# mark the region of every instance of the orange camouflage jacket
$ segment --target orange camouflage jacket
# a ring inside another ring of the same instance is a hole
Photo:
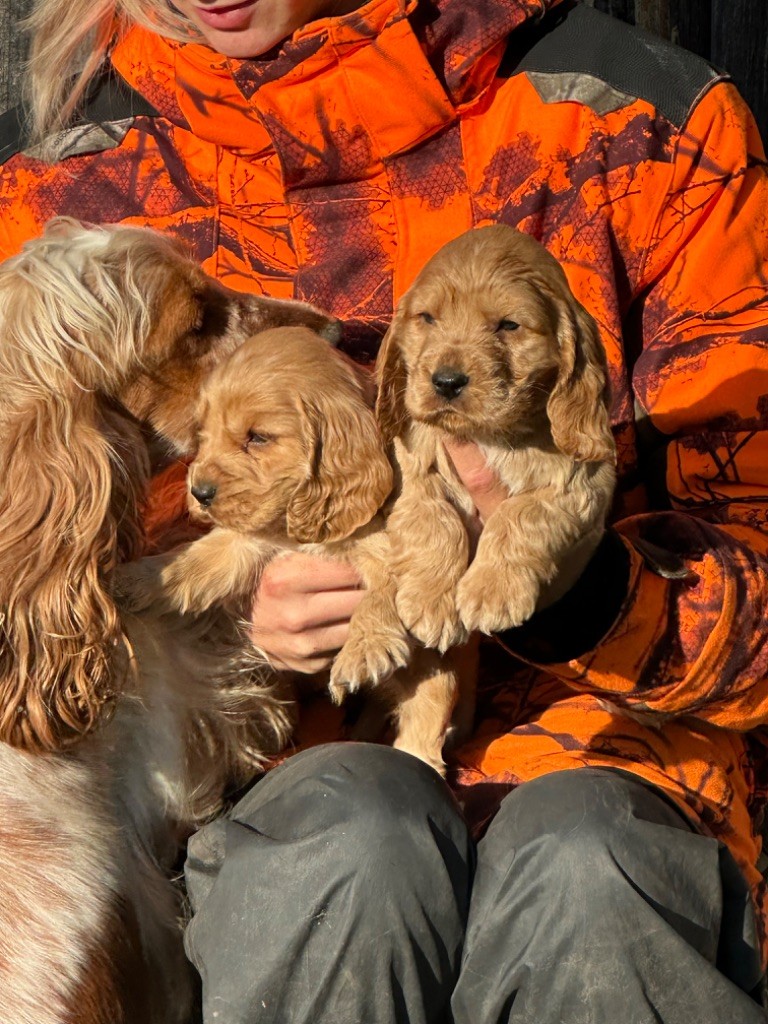
[[[48,167],[25,150],[15,113],[0,124],[0,257],[10,255],[53,214],[147,224],[185,236],[208,271],[238,289],[305,298],[345,318],[347,350],[371,361],[398,298],[439,245],[475,224],[503,221],[535,235],[562,261],[575,292],[597,319],[609,358],[619,465],[613,555],[598,560],[571,598],[486,654],[476,734],[454,757],[452,776],[471,818],[480,826],[510,787],[542,774],[591,764],[625,768],[661,787],[702,829],[729,846],[765,906],[757,864],[768,760],[761,733],[768,716],[768,180],[761,142],[743,102],[726,78],[697,59],[570,0],[372,0],[350,16],[312,23],[267,59],[228,61],[201,45],[181,45],[134,28],[113,48],[110,93],[96,90],[80,123],[60,136],[60,162]],[[311,720],[302,733],[328,739],[332,726]]]

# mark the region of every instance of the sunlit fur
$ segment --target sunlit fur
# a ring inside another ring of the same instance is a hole
[[[194,407],[202,380],[247,335],[276,323],[303,323],[333,335],[338,324],[308,306],[236,294],[206,277],[176,243],[145,229],[87,227],[62,218],[0,268],[0,609],[0,859],[0,1019],[23,1024],[178,1024],[187,1020],[190,990],[177,920],[180,910],[175,888],[166,880],[187,832],[219,810],[228,786],[245,783],[266,754],[281,747],[290,729],[286,707],[230,615],[182,616],[165,602],[159,580],[163,557],[122,564],[142,550],[140,512],[149,470],[146,441],[150,429],[161,430],[179,451],[190,449],[195,437]]]
[[[393,569],[398,581],[397,608],[408,628],[424,643],[444,650],[476,629],[489,633],[517,625],[565,591],[579,575],[601,535],[613,493],[615,451],[608,418],[605,358],[595,322],[575,298],[559,263],[535,240],[507,226],[494,226],[467,232],[444,247],[430,260],[401,301],[379,357],[377,416],[386,439],[394,441],[403,485],[389,521],[393,547]],[[445,454],[442,441],[447,437],[478,443],[510,494],[486,523],[471,567],[465,526],[474,508]],[[441,396],[432,375],[447,368],[462,373],[468,381],[456,396]]]
[[[149,467],[131,417],[146,422],[185,451],[195,443],[194,399],[208,371],[250,333],[277,323],[307,323],[320,331],[333,323],[309,306],[232,293],[202,273],[175,242],[139,228],[87,228],[61,218],[0,268],[0,460],[4,470],[0,486],[0,609],[4,637],[0,650],[0,740],[32,750],[58,750],[90,730],[120,689],[124,642],[119,615],[107,582],[113,565],[138,552],[141,531],[138,509]]]
[[[216,527],[169,566],[164,576],[169,592],[182,609],[204,609],[222,601],[249,602],[266,563],[283,553],[297,550],[348,561],[356,566],[369,590],[351,619],[349,640],[334,662],[330,690],[337,700],[364,683],[377,685],[377,695],[392,711],[396,725],[396,744],[442,769],[440,752],[457,691],[453,670],[431,652],[420,652],[412,659],[409,640],[394,607],[387,538],[380,511],[393,486],[392,472],[372,410],[372,387],[367,375],[311,331],[293,328],[267,331],[242,346],[209,377],[200,405],[200,451],[190,470],[191,508]],[[194,496],[195,489],[206,499],[202,508]]]

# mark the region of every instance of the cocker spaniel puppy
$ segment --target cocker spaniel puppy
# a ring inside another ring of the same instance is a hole
[[[0,985],[3,1020],[43,1024],[186,1024],[190,1006],[190,985],[178,928],[179,902],[168,877],[186,834],[220,807],[228,785],[245,782],[265,754],[282,746],[290,727],[287,711],[228,615],[185,616],[169,606],[142,563],[122,564],[141,553],[141,508],[148,477],[147,431],[159,430],[178,451],[189,451],[197,434],[193,412],[201,382],[246,336],[271,325],[299,323],[335,335],[338,324],[310,306],[235,294],[206,276],[177,243],[146,229],[89,227],[61,218],[0,268],[0,684]]]
[[[521,624],[539,607],[552,602],[574,582],[600,539],[613,494],[615,453],[607,409],[605,357],[594,320],[573,296],[560,264],[534,239],[507,226],[473,229],[447,244],[429,261],[401,301],[379,356],[377,416],[384,436],[394,444],[403,484],[389,519],[397,609],[408,630],[424,644],[445,650],[475,630],[491,633]],[[474,509],[443,448],[445,437],[476,442],[510,493],[485,524],[471,564],[467,526]]]
[[[372,385],[366,374],[309,329],[292,328],[267,331],[245,343],[211,375],[203,390],[200,411],[201,432],[198,454],[190,469],[191,507],[215,528],[169,564],[163,575],[168,593],[181,610],[201,611],[219,603],[233,602],[233,609],[245,617],[265,564],[288,551],[302,551],[348,561],[357,568],[368,590],[351,621],[349,639],[335,660],[330,677],[331,693],[337,701],[362,684],[374,684],[377,696],[391,711],[395,724],[395,744],[442,770],[441,750],[459,685],[452,665],[432,651],[411,650],[412,645],[395,608],[388,539],[381,510],[393,486],[393,475],[373,413]]]

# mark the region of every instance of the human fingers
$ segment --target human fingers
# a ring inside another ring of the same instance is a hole
[[[347,639],[351,615],[364,596],[357,573],[347,571],[350,567],[323,559],[297,554],[282,558],[267,566],[253,600],[251,620],[251,639],[274,667],[308,673],[327,668],[336,652]],[[344,589],[333,589],[334,584],[340,584]]]
[[[309,593],[361,587],[361,578],[356,569],[348,562],[300,552],[292,552],[269,563],[263,574],[262,579],[273,594],[295,592]]]
[[[336,654],[346,641],[349,634],[349,622],[342,622],[328,626],[304,631],[298,634],[292,634],[276,631],[261,633],[253,629],[251,635],[255,646],[263,652],[272,667],[280,671],[289,670],[305,674],[312,674],[330,668]]]

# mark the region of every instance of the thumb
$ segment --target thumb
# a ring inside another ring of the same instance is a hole
[[[488,465],[482,452],[476,444],[451,438],[444,441],[444,448],[459,478],[472,498],[481,520],[485,523],[501,502],[508,497],[508,492],[495,473]]]

